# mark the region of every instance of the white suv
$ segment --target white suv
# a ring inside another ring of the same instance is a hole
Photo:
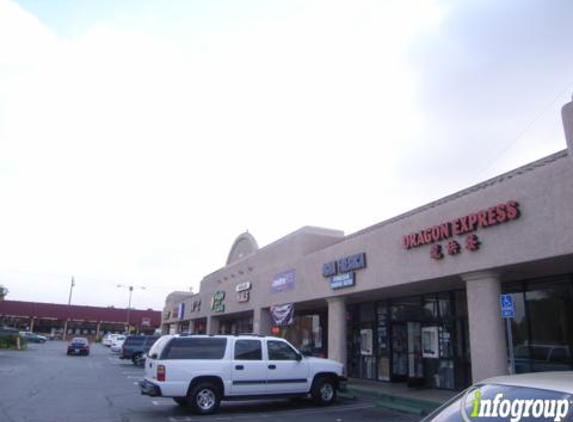
[[[341,380],[344,380],[342,364],[332,360],[317,358],[306,358],[289,343],[281,338],[250,335],[168,335],[160,338],[149,351],[145,365],[145,379],[140,383],[141,393],[145,395],[171,397],[180,405],[192,407],[198,414],[208,414],[214,412],[222,400],[274,397],[305,396],[309,394],[319,405],[327,405],[333,403]]]

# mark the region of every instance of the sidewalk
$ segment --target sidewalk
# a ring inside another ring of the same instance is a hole
[[[374,400],[378,406],[413,414],[423,416],[429,413],[457,394],[459,393],[455,391],[423,388],[411,388],[407,387],[406,383],[399,383],[379,382],[360,379],[350,378],[346,385],[345,391],[341,392],[339,396],[349,399],[359,399]]]

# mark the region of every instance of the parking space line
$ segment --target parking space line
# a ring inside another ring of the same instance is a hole
[[[328,413],[338,413],[348,411],[374,408],[375,404],[364,404],[360,405],[351,405],[345,406],[343,405],[338,407],[327,409],[302,410],[300,411],[280,410],[271,414],[267,413],[260,413],[244,414],[233,416],[224,416],[207,419],[209,420],[238,420],[262,418],[261,419],[272,417],[288,416],[289,418],[293,418],[297,416]],[[170,422],[205,421],[206,421],[205,417],[193,417],[186,416],[182,417],[170,417],[168,418]]]
[[[140,376],[128,376],[125,378],[130,379],[138,379],[143,380],[143,378],[140,374]]]
[[[174,406],[174,402],[170,401],[166,401],[154,400],[152,402],[153,405],[158,406],[165,405]]]

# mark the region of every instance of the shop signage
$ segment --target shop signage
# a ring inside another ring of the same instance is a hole
[[[487,228],[502,224],[518,219],[520,215],[519,203],[515,201],[509,201],[438,225],[402,236],[402,248],[409,250],[426,245],[430,245],[430,257],[437,260],[444,258],[444,252],[451,256],[459,255],[462,251],[462,245],[457,240],[451,239],[455,236],[460,236],[465,235],[465,249],[472,251],[477,251],[481,245],[481,241],[474,232],[480,229]],[[445,248],[438,242],[447,241]]]
[[[199,299],[197,299],[191,302],[190,311],[191,313],[196,312],[200,312],[201,308],[201,300]]]
[[[274,323],[278,327],[283,327],[288,326],[292,324],[294,320],[294,303],[287,303],[285,304],[278,304],[270,306],[270,313]]]
[[[354,271],[349,273],[345,273],[333,276],[330,280],[330,286],[332,290],[348,287],[355,285],[355,275]]]
[[[141,321],[141,326],[147,327],[151,326],[151,318],[145,317],[143,317]]]
[[[236,291],[237,297],[237,301],[240,303],[244,303],[249,301],[250,299],[250,295],[251,283],[249,282],[243,282],[245,283],[238,284],[235,289]]]
[[[225,311],[224,298],[225,300],[225,292],[223,291],[217,291],[211,300],[211,309],[213,312],[220,313]]]
[[[281,293],[287,291],[293,290],[295,286],[296,276],[295,270],[293,269],[277,274],[273,279],[271,285],[271,293]]]
[[[185,309],[185,303],[181,303],[178,305],[177,312],[177,318],[180,319],[184,319]]]
[[[365,253],[356,254],[323,264],[323,277],[330,277],[335,275],[339,273],[343,273],[365,268],[366,264]]]
[[[354,286],[355,284],[355,270],[361,269],[366,267],[366,257],[364,252],[362,252],[323,264],[323,277],[330,277],[330,286],[332,290]]]

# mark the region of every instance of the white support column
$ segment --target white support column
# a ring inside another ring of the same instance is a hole
[[[496,272],[486,271],[462,275],[462,277],[466,284],[471,355],[472,379],[474,383],[490,377],[508,374],[507,344],[504,323],[501,314],[501,307],[500,303],[501,287],[499,276]]]
[[[327,298],[328,306],[328,358],[339,362],[347,366],[347,353],[346,318],[346,307],[345,298]]]
[[[257,334],[264,335],[271,335],[272,321],[269,309],[265,308],[255,308],[253,312],[253,332]]]
[[[563,106],[562,111],[562,117],[564,129],[570,157],[573,159],[573,100]]]
[[[208,316],[207,319],[207,325],[206,330],[207,334],[217,334],[219,333],[219,329],[220,323],[219,318],[214,316]]]

